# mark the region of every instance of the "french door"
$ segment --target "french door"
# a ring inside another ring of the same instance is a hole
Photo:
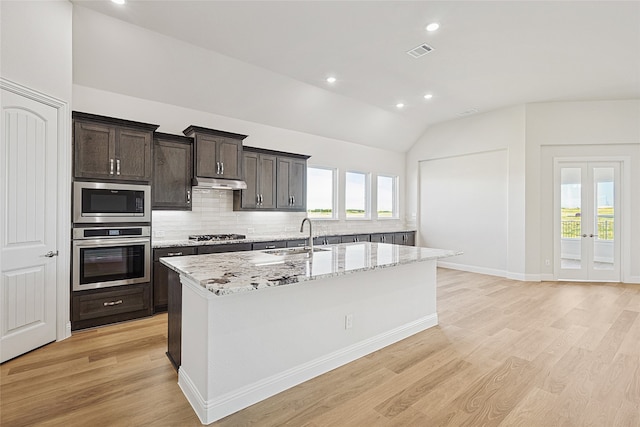
[[[581,162],[557,161],[556,165],[555,178],[556,194],[555,201],[555,254],[556,278],[565,280],[608,281],[618,282],[621,278],[620,243],[621,229],[620,210],[620,162]]]

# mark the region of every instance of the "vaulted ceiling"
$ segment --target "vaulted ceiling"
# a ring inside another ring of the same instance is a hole
[[[555,2],[537,1],[440,1],[129,1],[121,7],[108,1],[87,1],[73,0],[75,4],[188,43],[251,66],[264,76],[264,87],[259,93],[243,90],[243,82],[232,78],[221,83],[237,101],[252,108],[227,106],[219,99],[206,102],[194,100],[194,106],[209,112],[398,151],[406,151],[429,126],[444,121],[512,105],[540,102],[640,98],[640,2],[588,1]],[[413,58],[406,52],[424,43],[435,49],[420,58]],[[291,104],[306,87],[315,94],[313,103]],[[74,79],[83,84],[83,66],[74,67]],[[437,31],[427,32],[424,27],[434,21],[441,25]],[[336,76],[335,84],[325,81],[328,76]],[[99,86],[99,77],[93,76],[92,84]],[[188,99],[181,99],[177,104],[189,104]],[[73,58],[81,64],[83,58]]]

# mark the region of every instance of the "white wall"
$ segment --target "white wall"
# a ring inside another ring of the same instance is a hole
[[[543,103],[527,105],[527,124],[526,129],[527,151],[527,272],[538,272],[546,279],[553,277],[553,157],[575,157],[597,159],[608,157],[626,157],[630,158],[629,187],[623,189],[623,201],[628,207],[627,226],[623,231],[623,281],[640,283],[640,222],[640,188],[636,183],[640,182],[640,100],[618,100],[614,101]],[[551,261],[549,267],[544,264],[547,259]]]
[[[440,264],[452,267],[461,266],[478,272],[501,275],[507,271],[508,212],[508,150],[500,150],[429,160],[420,162],[420,240],[430,247],[452,248],[465,253]]]
[[[421,219],[420,206],[428,204],[430,200],[420,200],[420,187],[429,184],[424,182],[425,177],[419,175],[419,163],[423,160],[426,168],[432,160],[447,159],[451,167],[463,169],[470,156],[497,151],[506,152],[499,167],[507,170],[499,184],[507,193],[508,197],[501,216],[507,223],[500,224],[490,219],[477,216],[475,212],[483,212],[487,210],[482,199],[467,199],[465,212],[469,223],[496,237],[491,242],[494,254],[489,261],[474,243],[469,242],[466,247],[473,251],[463,258],[450,260],[454,262],[466,263],[469,270],[476,271],[490,270],[514,278],[524,278],[525,271],[524,234],[524,126],[525,106],[516,106],[461,119],[446,122],[430,127],[407,153],[407,203],[408,223]],[[439,224],[438,233],[442,235],[447,233],[458,234],[459,223],[457,215],[443,218],[444,222]],[[495,171],[488,167],[476,169],[478,182],[493,182],[496,178]],[[456,182],[440,182],[441,194],[459,195]],[[420,244],[431,246],[429,231],[430,224],[419,223],[422,236]],[[458,241],[447,241],[439,238],[436,244],[444,248],[460,250]],[[505,224],[507,232],[503,233]],[[506,253],[506,259],[501,255]]]
[[[58,1],[0,1],[0,41],[1,45],[0,70],[2,77],[67,102],[71,101],[72,81],[72,4],[66,0]]]
[[[634,184],[640,181],[640,100],[599,101],[540,103],[514,107],[439,124],[428,129],[407,154],[407,213],[409,222],[415,221],[414,215],[419,215],[420,204],[428,202],[420,200],[419,161],[484,152],[499,149],[507,149],[509,166],[508,187],[509,201],[507,210],[508,226],[507,242],[500,242],[507,248],[508,256],[506,276],[530,280],[553,279],[553,262],[547,266],[544,261],[553,259],[553,157],[589,157],[593,159],[608,157],[626,157],[630,159],[626,202],[628,213],[625,220],[628,224],[624,231],[622,279],[627,282],[640,282],[640,209],[640,187]],[[479,173],[478,180],[485,179],[484,174]],[[484,221],[478,220],[478,226],[484,226]],[[428,233],[423,237],[428,244]],[[453,220],[448,226],[453,230]]]

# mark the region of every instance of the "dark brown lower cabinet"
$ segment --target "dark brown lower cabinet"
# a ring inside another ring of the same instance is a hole
[[[411,231],[412,232],[400,232],[394,233],[394,238],[393,243],[400,245],[415,246],[415,232]]]
[[[159,262],[159,259],[163,257],[168,257],[192,255],[197,254],[197,247],[171,247],[169,248],[158,248],[153,250],[153,298],[154,312],[162,312],[167,310],[168,300],[168,277],[170,269]]]
[[[168,296],[168,337],[167,356],[177,371],[181,364],[181,328],[182,306],[182,287],[180,281],[179,274],[165,267],[168,271],[167,274]]]
[[[152,315],[153,311],[151,304],[151,283],[127,285],[101,289],[72,292],[72,330],[82,329],[144,317]]]

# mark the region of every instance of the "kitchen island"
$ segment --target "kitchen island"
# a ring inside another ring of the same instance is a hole
[[[259,401],[437,324],[436,301],[436,259],[457,255],[454,251],[366,242],[321,246],[312,255],[298,248],[165,258],[159,260],[178,275],[181,285],[181,361],[179,369],[179,385],[202,422],[208,424]]]

